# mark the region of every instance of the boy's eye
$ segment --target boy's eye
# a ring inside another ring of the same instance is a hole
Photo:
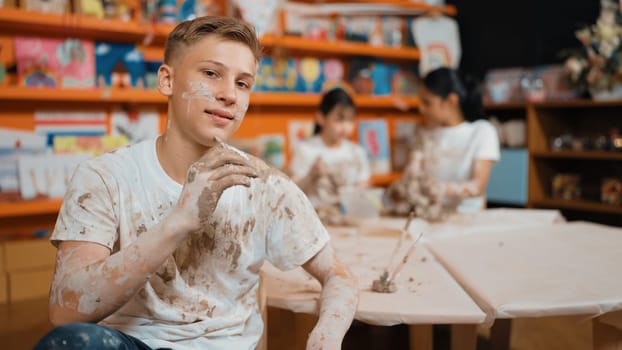
[[[205,73],[203,74],[209,77],[215,77],[217,76],[216,72],[210,70],[206,70],[202,72]]]
[[[244,81],[238,81],[237,84],[239,87],[243,88],[247,89],[245,88],[250,88],[250,84],[248,82]]]

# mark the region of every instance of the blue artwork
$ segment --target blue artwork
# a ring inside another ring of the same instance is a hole
[[[136,49],[135,45],[131,44],[125,44],[98,42],[95,47],[96,67],[97,84],[100,88],[102,84],[108,87],[115,85],[112,79],[113,73],[120,63],[129,75],[129,84],[133,87],[142,87],[146,86],[145,77],[145,65],[142,53]]]

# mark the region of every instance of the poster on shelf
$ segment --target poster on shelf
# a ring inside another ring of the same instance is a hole
[[[387,122],[382,119],[376,119],[372,120],[363,120],[358,123],[358,137],[360,145],[363,147],[370,163],[370,167],[372,175],[385,174],[391,172],[390,146],[388,139],[388,131]]]
[[[459,65],[461,57],[461,45],[458,25],[456,20],[447,16],[421,16],[413,19],[411,28],[413,37],[421,55],[419,62],[419,72],[421,76],[425,76],[428,72],[441,67],[448,67],[457,69]]]
[[[95,68],[94,45],[92,41],[73,39],[59,39],[15,36],[14,41],[14,50],[17,67],[18,80],[22,86],[35,87],[44,87],[91,88],[95,86]]]
[[[275,168],[280,169],[284,168],[285,164],[285,160],[284,151],[285,140],[284,135],[280,134],[270,134],[268,135],[261,135],[257,137],[257,142],[261,157],[265,162]]]
[[[0,200],[9,199],[19,199],[18,157],[25,155],[31,155],[45,152],[47,145],[47,139],[43,136],[21,130],[9,128],[0,128]]]
[[[130,144],[132,144],[158,136],[160,132],[159,127],[159,117],[157,111],[131,111],[117,110],[112,113],[111,118],[111,135],[125,136]]]
[[[293,152],[296,148],[299,142],[307,139],[313,136],[315,125],[314,121],[310,120],[294,120],[288,122],[288,138],[289,142],[288,145],[290,152]]]
[[[47,153],[48,154],[28,155],[23,155],[18,158],[18,164],[19,186],[21,199],[26,200],[43,197],[52,198],[60,198],[64,196],[70,179],[77,165],[90,156],[86,154],[82,155],[58,155]]]
[[[106,112],[100,111],[93,112],[89,111],[35,111],[34,126],[35,134],[44,135],[47,139],[47,145],[51,148],[54,143],[54,137],[59,136],[102,136],[106,134],[107,128]]]

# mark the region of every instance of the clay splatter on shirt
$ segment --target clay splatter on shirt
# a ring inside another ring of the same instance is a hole
[[[92,197],[92,194],[90,193],[86,193],[79,196],[79,198],[77,200],[78,205],[84,210],[88,210],[87,209],[84,205],[84,201]]]
[[[139,236],[143,233],[147,231],[146,225],[142,224],[138,227],[136,234],[138,236]]]
[[[236,269],[238,266],[238,260],[241,254],[241,247],[239,243],[238,242],[230,241],[229,245],[225,251],[226,258],[227,257],[231,257],[232,261],[231,265],[232,269]]]

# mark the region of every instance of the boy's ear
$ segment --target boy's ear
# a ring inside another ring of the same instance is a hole
[[[166,96],[171,96],[173,91],[173,68],[168,65],[164,64],[159,67],[158,72],[158,88],[159,92]]]

